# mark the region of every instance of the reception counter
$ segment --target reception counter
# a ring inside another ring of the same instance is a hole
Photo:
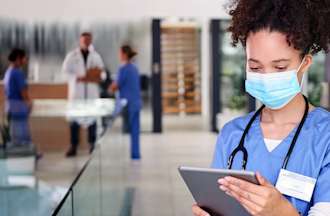
[[[50,152],[64,152],[70,147],[70,129],[67,118],[62,115],[57,115],[55,113],[65,109],[65,101],[67,98],[67,94],[68,88],[66,83],[29,83],[29,93],[35,104],[34,110],[29,121],[31,130],[32,140],[37,147],[39,152],[45,153]],[[4,88],[2,82],[0,85],[0,107],[2,115],[1,116],[1,122],[2,124],[5,117],[4,112]],[[87,150],[89,146],[86,140],[87,135],[86,131],[83,127],[80,135],[81,137],[80,150]],[[47,107],[40,107],[40,101],[49,102],[53,100],[57,101],[57,109],[52,108],[47,110]],[[39,112],[46,112],[48,115],[43,115]],[[62,107],[60,102],[62,99]]]

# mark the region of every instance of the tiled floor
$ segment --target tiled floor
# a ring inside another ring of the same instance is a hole
[[[134,216],[162,215],[167,216],[174,216],[191,215],[191,206],[193,202],[192,198],[190,194],[179,175],[177,168],[181,165],[204,167],[208,167],[212,159],[214,146],[216,139],[216,134],[208,132],[202,129],[201,125],[191,124],[199,118],[195,117],[194,118],[185,120],[184,118],[178,121],[176,128],[172,128],[168,125],[168,131],[160,135],[150,134],[143,134],[141,138],[142,148],[142,160],[138,163],[126,162],[126,172],[130,179],[129,184],[135,191],[132,214]],[[128,137],[125,137],[124,143],[128,143]],[[179,126],[185,125],[180,130]],[[169,122],[174,119],[168,119]]]
[[[163,123],[163,131],[167,132],[172,131],[188,131],[192,132],[197,131],[204,131],[208,130],[209,126],[209,120],[206,118],[201,117],[201,115],[195,114],[185,115],[181,115],[170,114],[166,115],[163,115],[162,119]],[[152,129],[152,115],[151,110],[147,107],[141,111],[141,131],[144,132],[150,132]]]
[[[73,180],[76,176],[88,158],[88,152],[80,152],[79,156],[75,158],[65,158],[63,153],[57,152],[59,153],[44,154],[42,159],[38,162],[37,173],[38,178],[42,181],[46,182],[49,184],[54,186],[69,187]]]

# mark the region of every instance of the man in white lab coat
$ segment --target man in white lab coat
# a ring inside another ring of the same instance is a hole
[[[89,32],[85,32],[80,35],[80,47],[67,54],[63,64],[63,71],[66,75],[68,82],[68,100],[79,100],[96,99],[100,97],[99,83],[107,77],[104,71],[104,65],[101,57],[94,49],[92,45],[92,34]],[[90,153],[93,151],[97,135],[97,128],[96,119],[90,118],[75,118],[73,119],[69,119],[70,123],[71,137],[71,146],[69,150],[66,154],[67,157],[71,157],[77,155],[77,148],[79,144],[79,136],[80,126],[88,127],[88,141],[90,145]]]

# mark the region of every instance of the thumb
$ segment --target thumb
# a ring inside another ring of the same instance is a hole
[[[267,181],[258,171],[256,174],[256,177],[258,181],[261,186],[272,186],[272,184]]]

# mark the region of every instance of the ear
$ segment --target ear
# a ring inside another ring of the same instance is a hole
[[[304,58],[301,66],[298,72],[298,77],[300,84],[302,80],[302,76],[303,77],[306,72],[307,74],[308,69],[309,69],[313,62],[313,56],[311,54],[307,54]]]
[[[303,63],[302,61],[301,69],[300,67],[299,73],[303,73],[302,74],[308,71],[308,70],[312,64],[313,62],[313,56],[311,54],[307,54],[304,58],[303,62],[304,61]]]

